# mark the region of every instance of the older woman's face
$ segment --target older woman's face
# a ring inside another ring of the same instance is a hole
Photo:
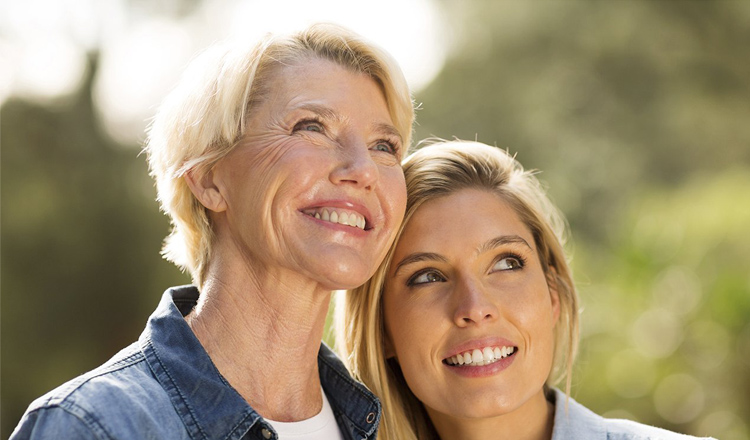
[[[559,314],[558,294],[548,286],[531,233],[512,208],[498,196],[485,190],[466,189],[427,202],[416,211],[398,242],[386,283],[383,300],[386,333],[390,345],[411,390],[425,405],[433,420],[477,418],[498,416],[545,401],[542,390],[551,368],[554,349],[554,327]]]
[[[350,288],[362,284],[372,273],[384,256],[403,217],[405,205],[405,184],[400,162],[402,152],[401,137],[393,124],[381,89],[370,77],[348,70],[332,62],[315,58],[296,64],[277,68],[260,103],[251,109],[245,134],[238,146],[215,166],[213,177],[226,203],[226,210],[218,216],[217,234],[254,267],[282,277],[285,270],[300,274],[330,289]]]

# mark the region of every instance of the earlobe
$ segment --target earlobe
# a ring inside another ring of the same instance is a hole
[[[187,184],[193,194],[200,203],[209,210],[216,212],[222,212],[226,210],[226,202],[222,193],[215,183],[213,170],[203,173],[199,172],[193,168],[188,171],[184,176]]]

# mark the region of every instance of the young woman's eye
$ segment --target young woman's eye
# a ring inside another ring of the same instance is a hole
[[[417,273],[410,277],[406,284],[409,286],[412,286],[425,284],[439,282],[443,282],[447,280],[438,272],[434,270],[424,270]]]
[[[293,131],[306,131],[322,133],[324,130],[322,123],[316,120],[303,120],[294,125]]]
[[[494,265],[492,271],[498,271],[515,270],[519,269],[523,267],[525,262],[520,256],[505,256],[497,261]]]

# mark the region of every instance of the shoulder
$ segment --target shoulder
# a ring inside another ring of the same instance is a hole
[[[10,440],[55,438],[62,439],[107,439],[111,438],[95,421],[87,417],[82,417],[74,411],[70,411],[66,408],[60,407],[40,407],[26,412],[18,425],[10,436]]]
[[[555,417],[553,436],[553,440],[573,439],[622,440],[692,440],[698,438],[691,436],[677,433],[663,429],[627,420],[613,419],[607,419],[596,414],[555,388],[551,397],[556,402]]]
[[[658,439],[663,440],[689,440],[698,439],[698,437],[682,434],[628,420],[614,419],[606,419],[602,418],[607,428],[607,440],[614,440]]]
[[[146,364],[136,343],[116,355],[103,365],[68,382],[40,397],[31,403],[12,436],[13,439],[52,438],[67,438],[100,439],[119,438],[117,432],[134,432],[148,424],[159,424],[159,412],[171,407],[168,397]]]

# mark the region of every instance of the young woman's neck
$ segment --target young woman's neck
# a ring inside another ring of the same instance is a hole
[[[307,419],[319,413],[322,405],[317,359],[329,304],[331,292],[320,288],[317,284],[293,274],[256,271],[246,265],[223,264],[219,263],[209,267],[197,308],[186,318],[190,326],[220,372],[257,412],[268,419],[287,422]]]
[[[431,419],[441,439],[451,439],[458,438],[468,440],[482,439],[505,440],[551,440],[553,431],[555,406],[545,398],[544,391],[541,391],[517,409],[509,413],[490,418],[454,418],[428,410]]]

